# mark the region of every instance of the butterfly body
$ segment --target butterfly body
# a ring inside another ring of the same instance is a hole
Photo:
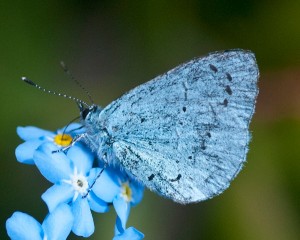
[[[250,137],[249,126],[255,107],[256,97],[258,93],[257,82],[259,74],[254,54],[243,50],[232,50],[230,51],[212,53],[204,57],[195,59],[183,64],[152,80],[133,89],[103,109],[95,105],[90,108],[83,118],[83,122],[87,130],[85,140],[98,157],[109,164],[118,165],[130,175],[155,192],[176,202],[184,204],[206,200],[223,192],[241,169],[246,159]]]

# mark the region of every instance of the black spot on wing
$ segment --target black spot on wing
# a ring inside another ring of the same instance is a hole
[[[232,91],[230,87],[230,86],[227,85],[225,89],[226,92],[230,95],[232,95]]]
[[[211,64],[209,64],[210,69],[215,73],[218,71],[217,67]]]
[[[148,178],[149,181],[152,181],[155,176],[154,174],[151,174]]]
[[[232,81],[232,76],[228,73],[226,73],[226,76],[229,81]]]
[[[172,182],[179,181],[182,176],[183,175],[179,174],[178,175],[175,179],[171,179],[170,181]]]
[[[226,108],[228,104],[228,100],[226,99],[224,99],[223,104]]]

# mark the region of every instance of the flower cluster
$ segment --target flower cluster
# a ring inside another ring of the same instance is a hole
[[[94,231],[94,224],[92,215],[92,211],[99,213],[106,213],[109,209],[109,205],[113,205],[117,215],[114,240],[135,239],[143,239],[144,235],[133,227],[126,228],[126,225],[131,207],[137,204],[142,200],[144,187],[133,179],[129,178],[126,174],[119,169],[104,165],[100,160],[95,158],[94,154],[81,142],[72,142],[73,138],[80,134],[84,133],[84,128],[78,124],[72,123],[66,128],[61,129],[54,133],[35,127],[30,126],[26,127],[18,127],[17,132],[21,139],[26,141],[17,147],[15,152],[17,160],[22,163],[35,165],[43,176],[54,185],[43,193],[41,197],[48,207],[49,212],[42,224],[26,213],[16,212],[7,220],[6,225],[7,233],[12,240],[27,239],[56,240],[66,239],[71,231],[78,236],[87,237],[91,236]],[[61,151],[67,148],[67,151]]]

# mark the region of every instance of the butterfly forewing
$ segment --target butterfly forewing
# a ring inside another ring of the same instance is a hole
[[[254,111],[256,97],[258,93],[257,82],[259,74],[254,55],[250,52],[242,50],[229,51],[212,53],[207,56],[190,61],[148,82],[133,89],[106,107],[99,115],[99,120],[105,127],[111,140],[111,151],[123,169],[150,189],[177,202],[183,203],[198,202],[212,197],[223,192],[241,169],[246,158],[250,136],[248,128]]]

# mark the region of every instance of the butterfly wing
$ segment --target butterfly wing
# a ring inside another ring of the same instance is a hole
[[[123,168],[150,189],[177,202],[184,203],[197,202],[210,198],[223,192],[241,169],[246,159],[250,137],[249,128],[250,121],[254,112],[256,97],[258,93],[257,82],[259,74],[254,54],[248,51],[239,50],[212,53],[205,57],[195,59],[179,66],[152,80],[133,89],[106,107],[99,115],[112,139],[112,150]]]

